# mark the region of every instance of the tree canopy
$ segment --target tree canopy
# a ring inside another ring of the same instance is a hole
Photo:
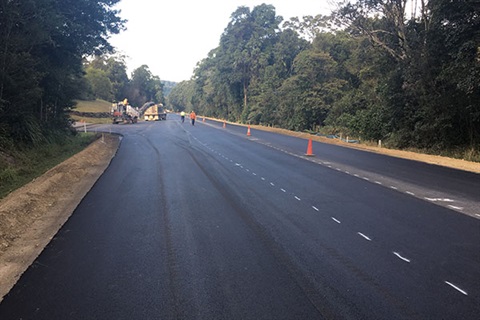
[[[110,52],[112,48],[108,41],[109,35],[119,33],[124,27],[124,22],[113,7],[119,0],[2,0],[0,4],[0,140],[0,144],[5,144],[12,140],[33,143],[46,141],[50,133],[67,128],[67,112],[73,105],[73,99],[80,95],[80,91],[85,89],[85,82],[83,78],[82,59],[88,55]],[[97,74],[91,76],[98,78],[103,75]]]
[[[204,114],[242,122],[259,123],[297,130],[321,130],[326,133],[342,133],[370,140],[381,139],[395,147],[415,147],[433,150],[478,149],[480,142],[480,4],[465,0],[423,0],[417,8],[407,6],[407,0],[360,0],[353,2],[338,2],[338,9],[328,17],[321,15],[290,19],[282,24],[282,18],[276,15],[274,7],[266,4],[252,8],[240,7],[233,13],[217,48],[212,49],[208,56],[198,63],[193,79],[172,90],[176,108],[193,108]]]

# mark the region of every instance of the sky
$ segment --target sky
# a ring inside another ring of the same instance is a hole
[[[207,57],[209,51],[217,47],[222,33],[229,23],[231,14],[240,6],[254,7],[263,3],[270,4],[275,7],[277,16],[282,16],[285,22],[292,17],[301,17],[307,15],[327,14],[332,11],[326,0],[195,0],[122,0],[115,8],[121,10],[120,17],[129,20],[126,24],[127,30],[111,37],[110,42],[119,53],[126,56],[127,69],[130,77],[131,72],[142,65],[147,65],[152,74],[158,76],[162,80],[178,82],[190,79],[197,63]]]

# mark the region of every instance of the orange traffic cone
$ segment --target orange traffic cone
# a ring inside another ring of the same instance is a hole
[[[204,116],[202,121],[205,122],[206,121],[205,118]]]
[[[307,153],[304,155],[309,156],[314,156],[312,149],[312,139],[310,138],[308,142]]]
[[[251,136],[250,124],[249,126],[248,124],[247,135],[247,136]]]
[[[226,121],[224,121],[223,124],[223,128],[226,128]]]

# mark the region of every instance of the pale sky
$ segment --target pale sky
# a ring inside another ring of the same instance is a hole
[[[191,79],[196,63],[207,57],[209,51],[217,47],[222,33],[229,23],[231,14],[241,5],[251,8],[264,3],[273,5],[276,10],[276,14],[282,16],[285,21],[297,16],[301,17],[306,15],[329,14],[331,10],[327,0],[196,0],[122,0],[116,8],[121,10],[121,17],[128,20],[126,25],[127,30],[111,37],[110,42],[121,53],[127,56],[126,61],[129,75],[135,69],[144,64],[148,66],[153,75],[159,76],[161,80],[178,82]]]

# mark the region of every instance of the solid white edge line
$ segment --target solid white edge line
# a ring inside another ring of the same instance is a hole
[[[462,210],[465,208],[456,206],[450,205],[447,206],[449,207],[456,210]]]
[[[362,233],[358,232],[356,233],[365,239],[369,241],[371,241],[371,239],[367,236]]]
[[[410,260],[402,256],[398,253],[397,252],[393,252],[394,256],[395,255],[402,260],[406,262],[410,263]]]
[[[458,291],[467,296],[468,296],[468,293],[457,286],[447,281],[444,282],[449,285]]]

